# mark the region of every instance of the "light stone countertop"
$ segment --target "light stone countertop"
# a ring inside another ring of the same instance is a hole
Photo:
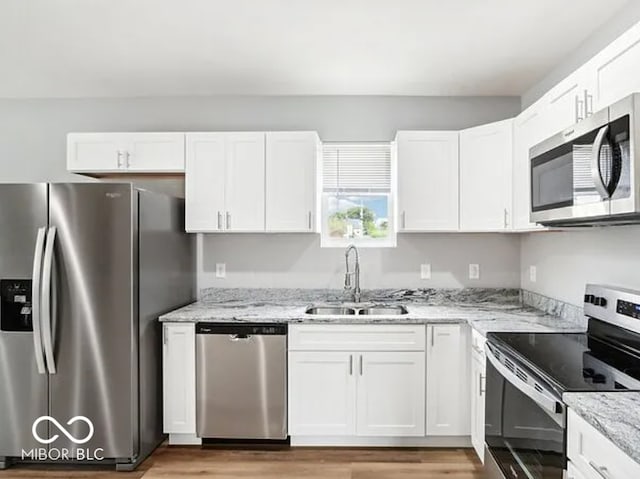
[[[593,392],[567,393],[563,394],[563,401],[576,413],[640,465],[640,392],[616,391],[618,392]]]
[[[414,324],[467,322],[482,334],[501,331],[542,332],[583,332],[586,328],[571,321],[547,314],[537,309],[521,305],[518,290],[504,289],[418,290],[386,290],[366,291],[362,301],[356,307],[379,304],[404,304],[409,314],[394,316],[347,315],[342,316],[310,315],[304,312],[309,305],[354,305],[343,302],[342,291],[330,290],[255,289],[213,289],[207,291],[202,300],[161,316],[159,321],[166,322],[277,322],[319,324]]]

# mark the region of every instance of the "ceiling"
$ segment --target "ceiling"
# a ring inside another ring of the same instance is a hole
[[[521,95],[620,9],[628,0],[607,0],[605,10],[600,0],[173,0],[1,0],[0,5],[0,98],[54,97],[99,97],[239,94],[264,95]]]

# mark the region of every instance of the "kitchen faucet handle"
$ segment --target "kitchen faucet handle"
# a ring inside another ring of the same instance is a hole
[[[354,272],[346,272],[345,275],[345,279],[344,286],[345,290],[353,288],[352,287],[352,285],[351,278],[356,275],[355,274]]]

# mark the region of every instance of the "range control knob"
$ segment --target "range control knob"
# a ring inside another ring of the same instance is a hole
[[[593,304],[594,300],[595,300],[595,296],[591,294],[585,294],[584,298],[584,302],[586,303]]]
[[[607,302],[606,298],[602,297],[596,297],[593,303],[594,304],[597,306],[606,307],[607,303]]]
[[[592,368],[584,368],[583,371],[583,378],[587,379],[588,378],[592,378],[595,374],[595,370]]]

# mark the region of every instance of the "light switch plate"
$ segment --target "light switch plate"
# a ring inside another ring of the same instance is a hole
[[[224,263],[216,263],[216,278],[226,278],[226,264]]]
[[[422,279],[431,279],[431,265],[427,263],[425,264],[421,264],[420,270],[421,278]]]
[[[536,266],[532,265],[531,265],[529,269],[529,278],[531,282],[536,282],[537,278],[537,270]]]
[[[469,279],[479,279],[480,277],[480,265],[478,264],[469,264]]]

